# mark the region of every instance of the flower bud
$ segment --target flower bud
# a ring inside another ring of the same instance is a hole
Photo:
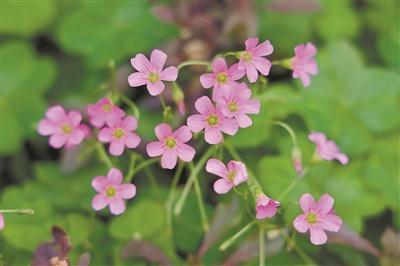
[[[186,110],[184,100],[184,94],[182,90],[176,82],[174,82],[173,85],[172,94],[172,98],[176,104],[179,112],[182,115],[184,115]]]
[[[302,159],[301,150],[296,146],[294,146],[291,152],[292,161],[297,175],[301,175],[303,171],[302,163]]]

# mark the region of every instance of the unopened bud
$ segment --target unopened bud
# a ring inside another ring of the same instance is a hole
[[[302,174],[303,170],[302,163],[302,159],[301,150],[296,146],[294,147],[293,148],[291,154],[293,164],[296,172],[299,177]]]
[[[178,110],[181,115],[184,115],[186,110],[184,100],[184,94],[182,90],[176,82],[174,82],[173,87],[172,94],[172,98],[177,106]]]

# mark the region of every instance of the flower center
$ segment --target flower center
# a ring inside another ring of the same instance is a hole
[[[148,77],[149,82],[154,83],[160,80],[160,79],[159,75],[154,73],[150,73]]]
[[[307,215],[307,221],[309,224],[313,224],[317,222],[317,218],[316,214],[310,213]]]
[[[236,112],[238,108],[237,105],[237,103],[233,101],[228,104],[228,108],[230,112]]]
[[[246,62],[247,62],[251,61],[253,57],[252,56],[249,52],[242,52],[241,58]]]
[[[227,176],[228,180],[233,181],[233,179],[234,179],[236,175],[236,171],[229,171]]]
[[[173,147],[174,149],[176,145],[176,141],[174,137],[170,136],[165,139],[165,144],[167,147],[172,149]]]
[[[110,112],[112,108],[112,105],[110,104],[104,104],[102,107],[102,109],[106,112]]]
[[[106,195],[110,198],[114,197],[116,193],[116,189],[113,187],[111,186],[107,188],[106,191]]]
[[[72,133],[72,127],[68,124],[66,123],[62,125],[61,128],[63,133],[67,134],[67,135]]]
[[[217,81],[221,84],[225,84],[227,82],[228,78],[227,74],[224,72],[220,72],[222,73],[218,73],[216,79],[217,77]]]
[[[207,121],[210,126],[214,126],[214,125],[218,124],[219,121],[218,116],[214,115],[210,115],[209,117],[208,115]]]
[[[119,128],[118,128],[114,131],[113,136],[118,139],[122,138],[125,134],[123,129]]]

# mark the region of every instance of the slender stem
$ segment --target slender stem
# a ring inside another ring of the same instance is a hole
[[[203,228],[205,232],[207,232],[209,228],[209,224],[206,212],[200,187],[197,174],[196,173],[194,180],[194,187],[197,200],[199,208],[200,214],[201,219]],[[192,162],[189,165],[191,172],[194,172],[194,166]]]
[[[157,181],[154,175],[150,169],[151,168],[145,168],[146,175],[147,175],[152,186],[155,190],[157,194],[158,197],[161,196],[160,191],[160,189]]]
[[[178,66],[178,70],[179,70],[186,66],[195,65],[201,65],[210,66],[210,63],[206,61],[202,61],[195,60],[191,61],[188,61],[184,62],[179,65]]]
[[[270,123],[277,125],[278,125],[284,128],[289,134],[292,140],[294,146],[297,147],[298,145],[297,139],[295,134],[291,127],[287,124],[283,122],[277,121],[273,121]]]
[[[264,266],[265,264],[265,243],[264,230],[262,226],[260,226],[259,235],[259,264],[260,266]]]
[[[172,234],[172,209],[173,201],[175,196],[176,188],[183,171],[184,165],[182,162],[178,162],[178,167],[174,175],[171,185],[171,187],[166,204],[166,209],[167,211],[166,215],[167,219],[167,228],[169,228],[169,229]]]
[[[135,103],[128,97],[123,94],[119,94],[120,99],[126,104],[128,105],[130,109],[132,109],[133,112],[135,117],[138,119],[140,118],[140,113],[139,109]]]
[[[139,164],[137,166],[133,172],[132,175],[133,176],[144,168],[145,168],[150,165],[158,162],[159,160],[159,158],[154,158],[146,160]]]
[[[181,194],[181,195],[176,204],[174,210],[175,215],[179,215],[181,212],[187,197],[195,178],[200,171],[204,166],[206,162],[214,150],[211,146],[204,154],[200,159],[190,175]]]
[[[12,213],[24,215],[32,215],[36,212],[32,209],[0,209],[0,213]]]
[[[130,162],[128,174],[126,176],[126,180],[130,182],[131,182],[134,175],[136,162],[137,158],[138,157],[136,153],[132,153],[130,158]]]
[[[255,223],[255,221],[252,221],[231,237],[222,243],[219,248],[220,251],[224,251],[225,250],[230,246],[239,238],[247,232]]]
[[[292,239],[286,236],[286,239],[289,244],[296,252],[307,264],[308,265],[314,266],[318,265],[315,261],[300,248]]]
[[[278,197],[277,200],[281,202],[285,197],[296,185],[300,180],[302,178],[295,178]]]
[[[104,149],[103,145],[99,142],[98,142],[96,146],[97,151],[100,158],[110,169],[111,167],[112,169],[113,165],[110,158],[108,156]]]
[[[164,110],[168,107],[167,106],[164,99],[162,95],[160,94],[159,96],[160,102]]]

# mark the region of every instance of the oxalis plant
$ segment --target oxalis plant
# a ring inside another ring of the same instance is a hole
[[[272,218],[283,213],[285,207],[281,203],[306,176],[309,169],[322,160],[336,160],[345,166],[349,161],[348,157],[340,151],[337,145],[322,132],[310,132],[308,137],[316,146],[314,154],[307,165],[303,166],[301,153],[295,133],[289,125],[279,121],[264,121],[284,128],[290,135],[292,142],[291,156],[297,175],[280,195],[266,195],[259,183],[260,176],[254,175],[246,166],[246,161],[235,148],[230,141],[240,129],[252,126],[252,116],[256,116],[260,111],[260,101],[252,97],[253,92],[248,85],[258,81],[259,77],[269,75],[271,67],[282,67],[292,70],[293,78],[300,79],[305,88],[309,86],[313,75],[318,73],[317,63],[314,58],[318,49],[311,43],[301,44],[295,47],[293,57],[271,62],[267,57],[273,53],[273,47],[268,40],[260,43],[258,38],[248,38],[245,43],[245,49],[216,55],[212,61],[186,61],[177,66],[164,67],[168,56],[162,51],[157,49],[152,51],[149,58],[142,54],[135,55],[130,61],[134,70],[129,76],[127,81],[131,87],[146,87],[151,96],[158,96],[163,109],[163,120],[154,129],[154,140],[146,144],[147,157],[135,151],[143,139],[135,131],[140,125],[140,110],[132,100],[113,87],[96,103],[87,105],[86,111],[87,123],[83,122],[84,114],[74,110],[66,110],[60,105],[49,107],[38,126],[38,134],[49,137],[49,145],[56,149],[67,148],[78,145],[86,140],[94,142],[100,159],[109,169],[104,175],[93,177],[91,184],[95,192],[91,205],[96,212],[108,207],[111,215],[123,215],[126,209],[126,202],[136,196],[136,187],[133,183],[136,173],[158,163],[163,169],[176,169],[165,205],[167,213],[167,225],[172,231],[172,215],[180,215],[190,191],[195,193],[202,225],[205,232],[210,229],[203,196],[199,182],[205,172],[212,174],[216,179],[213,185],[213,190],[222,197],[228,193],[235,193],[243,201],[248,217],[248,223],[240,230],[222,243],[218,249],[224,251],[253,227],[257,227],[259,234],[259,265],[265,265],[265,239],[266,231],[274,230],[285,237],[288,243],[296,251],[308,262],[313,261],[296,243],[293,237],[296,232],[309,235],[311,243],[315,245],[324,245],[327,241],[326,231],[337,232],[343,224],[340,214],[334,212],[334,198],[328,194],[318,195],[304,194],[298,199],[299,213],[291,224],[278,224]],[[172,106],[167,105],[163,97],[166,82],[172,82],[172,96],[178,112],[186,114],[185,91],[179,85],[179,73],[183,68],[194,65],[204,67],[204,73],[199,77],[201,85],[210,96],[200,96],[195,102],[195,112],[187,117],[186,123],[175,128],[171,125],[174,118],[174,111]],[[110,157],[130,156],[130,163],[128,169],[117,169]],[[33,210],[5,210],[0,212],[0,229],[4,228],[4,216],[14,213],[25,214],[33,214]],[[185,167],[190,175],[179,195],[177,187]],[[56,261],[60,265],[68,265],[66,254],[50,258],[50,263]],[[118,104],[128,106],[134,115],[128,115]],[[224,158],[224,154],[229,154],[230,159]],[[234,64],[228,66],[227,59]]]

